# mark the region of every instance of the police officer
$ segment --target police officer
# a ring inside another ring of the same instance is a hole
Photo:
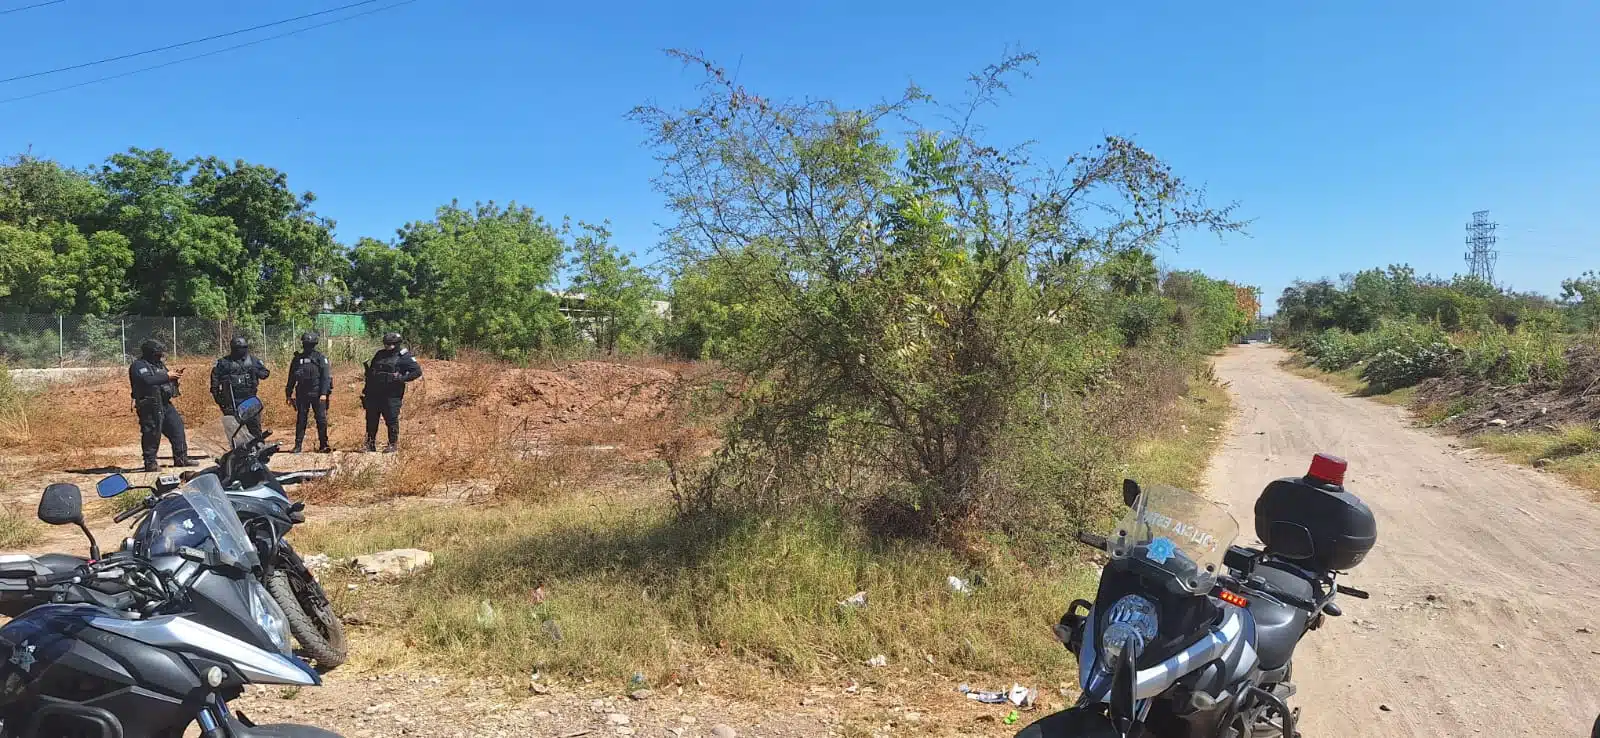
[[[314,332],[306,332],[301,336],[302,350],[296,353],[291,360],[286,388],[286,401],[297,410],[294,453],[301,453],[308,422],[308,411],[314,411],[319,442],[318,453],[329,453],[327,410],[332,388],[332,376],[329,361],[317,348],[320,336]]]
[[[401,347],[402,338],[399,333],[389,332],[382,337],[384,347],[367,363],[362,403],[366,413],[366,451],[374,451],[379,419],[383,418],[388,434],[388,444],[385,451],[391,453],[396,452],[399,436],[399,420],[406,384],[422,376],[422,370],[409,350]]]
[[[144,472],[158,471],[157,456],[161,438],[164,434],[170,443],[175,467],[195,466],[187,457],[186,435],[182,417],[171,401],[180,394],[179,385],[182,369],[169,373],[164,363],[165,347],[159,340],[149,339],[141,344],[141,357],[130,364],[129,370],[130,390],[139,420]]]
[[[249,341],[243,337],[234,337],[230,343],[230,354],[218,359],[212,370],[210,387],[212,395],[224,416],[234,416],[237,404],[257,395],[260,381],[269,378],[270,372],[260,359],[249,354]],[[259,414],[245,424],[252,434],[260,436],[262,432]]]

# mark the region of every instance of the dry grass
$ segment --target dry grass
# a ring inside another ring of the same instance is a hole
[[[1092,593],[1093,575],[1070,553],[1054,565],[1030,566],[1016,556],[971,557],[936,544],[874,539],[839,514],[798,512],[764,519],[676,516],[662,481],[634,476],[626,489],[584,483],[565,470],[567,494],[497,494],[493,502],[386,510],[308,525],[295,533],[297,548],[343,558],[379,550],[414,546],[435,552],[437,564],[427,572],[396,582],[369,582],[342,568],[327,574],[336,606],[354,625],[357,667],[446,666],[464,672],[520,679],[533,670],[564,680],[595,679],[621,686],[635,672],[656,684],[708,684],[724,694],[760,698],[776,679],[800,684],[855,679],[865,686],[902,678],[1053,685],[1074,672],[1070,656],[1048,633],[1070,599]],[[1195,487],[1223,431],[1230,408],[1224,389],[1212,383],[1198,383],[1154,436],[1142,441],[1132,460],[1132,472],[1142,478]],[[868,592],[866,608],[842,608],[837,602],[859,591]],[[952,592],[946,578],[955,575],[974,584],[970,596]],[[882,653],[888,668],[872,669],[863,662]],[[366,482],[376,484],[398,472],[374,471]]]
[[[690,520],[673,516],[661,496],[575,497],[544,505],[438,508],[333,522],[297,533],[299,547],[342,555],[413,545],[434,551],[439,561],[430,572],[400,583],[334,587],[340,610],[377,626],[390,638],[359,636],[358,657],[369,666],[385,668],[421,660],[475,672],[520,676],[534,669],[560,677],[623,681],[637,671],[656,684],[707,678],[719,656],[795,679],[846,678],[869,680],[879,673],[863,664],[878,653],[888,656],[895,676],[972,672],[998,678],[1055,681],[1071,670],[1070,657],[1047,632],[1072,594],[1086,594],[1091,584],[1084,571],[1047,571],[1002,561],[976,573],[941,546],[874,542],[840,520],[820,515],[758,521]],[[971,596],[953,593],[945,580],[951,574],[982,581]],[[866,608],[842,608],[836,603],[860,590],[869,593]]]
[[[39,539],[41,534],[40,527],[23,511],[16,509],[12,506],[0,503],[0,549],[13,549],[31,544]]]
[[[1471,445],[1491,451],[1517,463],[1539,467],[1561,476],[1574,484],[1590,489],[1600,490],[1600,428],[1593,424],[1570,424],[1551,432],[1485,432],[1470,437]]]
[[[1225,438],[1232,408],[1230,398],[1224,386],[1211,382],[1194,382],[1186,395],[1178,399],[1166,424],[1166,432],[1136,443],[1129,454],[1127,476],[1143,483],[1162,483],[1193,490],[1203,489],[1206,469],[1210,459]]]

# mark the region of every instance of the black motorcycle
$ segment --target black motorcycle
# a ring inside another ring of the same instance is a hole
[[[296,725],[257,726],[228,706],[249,684],[320,685],[319,675],[289,652],[289,636],[282,615],[255,576],[260,563],[214,478],[205,476],[162,498],[149,515],[154,534],[140,551],[120,550],[103,557],[83,520],[81,494],[73,484],[50,485],[40,501],[39,518],[52,525],[78,525],[90,540],[90,558],[70,571],[49,571],[32,559],[0,562],[0,581],[22,583],[48,604],[36,606],[0,628],[0,738],[180,738],[194,724],[204,738],[339,738],[326,730]]]
[[[1106,536],[1079,533],[1078,540],[1109,554],[1094,603],[1074,601],[1055,629],[1056,635],[1078,658],[1081,695],[1074,707],[1027,726],[1017,738],[1225,738],[1296,737],[1297,711],[1286,704],[1295,691],[1291,678],[1293,649],[1305,633],[1342,614],[1334,599],[1338,592],[1365,600],[1367,593],[1336,583],[1337,574],[1358,565],[1376,542],[1376,524],[1368,507],[1342,486],[1346,462],[1319,453],[1306,476],[1272,481],[1255,504],[1255,529],[1263,550],[1232,545],[1239,525],[1225,509],[1193,493],[1166,486],[1143,488],[1129,479],[1123,487],[1129,514]]]
[[[261,579],[274,600],[284,612],[296,641],[323,673],[343,665],[349,652],[344,629],[323,588],[285,537],[293,526],[305,522],[304,503],[290,501],[285,487],[316,475],[302,472],[280,475],[273,473],[268,464],[280,445],[265,443],[271,432],[252,434],[245,424],[263,410],[260,399],[252,397],[238,403],[235,415],[222,418],[230,449],[217,458],[216,465],[184,475],[191,479],[206,475],[218,479],[262,561]],[[147,513],[163,494],[160,482],[154,488],[128,486],[125,479],[119,484],[111,481],[122,477],[103,479],[98,491],[102,497],[111,497],[136,488],[153,493],[140,505],[117,515],[116,523]],[[145,520],[138,523],[131,540],[138,541],[145,535]]]

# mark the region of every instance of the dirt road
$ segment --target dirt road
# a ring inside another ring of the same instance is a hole
[[[1350,396],[1277,368],[1286,353],[1266,346],[1235,347],[1215,364],[1239,408],[1231,434],[1207,476],[1211,495],[1232,509],[1253,543],[1252,504],[1269,479],[1302,474],[1313,453],[1323,450],[1344,456],[1351,463],[1346,485],[1365,499],[1378,518],[1378,546],[1344,582],[1372,591],[1372,600],[1340,599],[1346,614],[1305,637],[1294,658],[1303,733],[1309,738],[1341,736],[1586,736],[1600,711],[1600,508],[1591,496],[1549,476],[1461,449],[1449,438],[1410,427],[1402,410]]]

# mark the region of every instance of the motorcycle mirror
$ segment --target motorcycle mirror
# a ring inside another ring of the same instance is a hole
[[[65,483],[56,483],[46,487],[38,506],[38,518],[47,524],[54,525],[82,524],[83,518],[81,491],[76,485]]]
[[[99,480],[96,485],[97,495],[102,498],[111,498],[121,494],[131,488],[131,484],[125,476],[119,473]]]
[[[1272,554],[1293,560],[1301,560],[1313,558],[1315,554],[1315,544],[1310,532],[1303,526],[1285,521],[1275,521],[1269,531],[1271,543],[1267,548]]]
[[[1139,497],[1142,492],[1137,482],[1131,479],[1124,479],[1122,491],[1123,493],[1123,500],[1126,506],[1131,508],[1135,506]]]
[[[84,522],[81,491],[77,486],[69,483],[57,483],[47,486],[41,498],[37,513],[39,519],[50,525],[77,525],[88,539],[90,546],[90,560],[100,559],[100,550],[93,535]]]

